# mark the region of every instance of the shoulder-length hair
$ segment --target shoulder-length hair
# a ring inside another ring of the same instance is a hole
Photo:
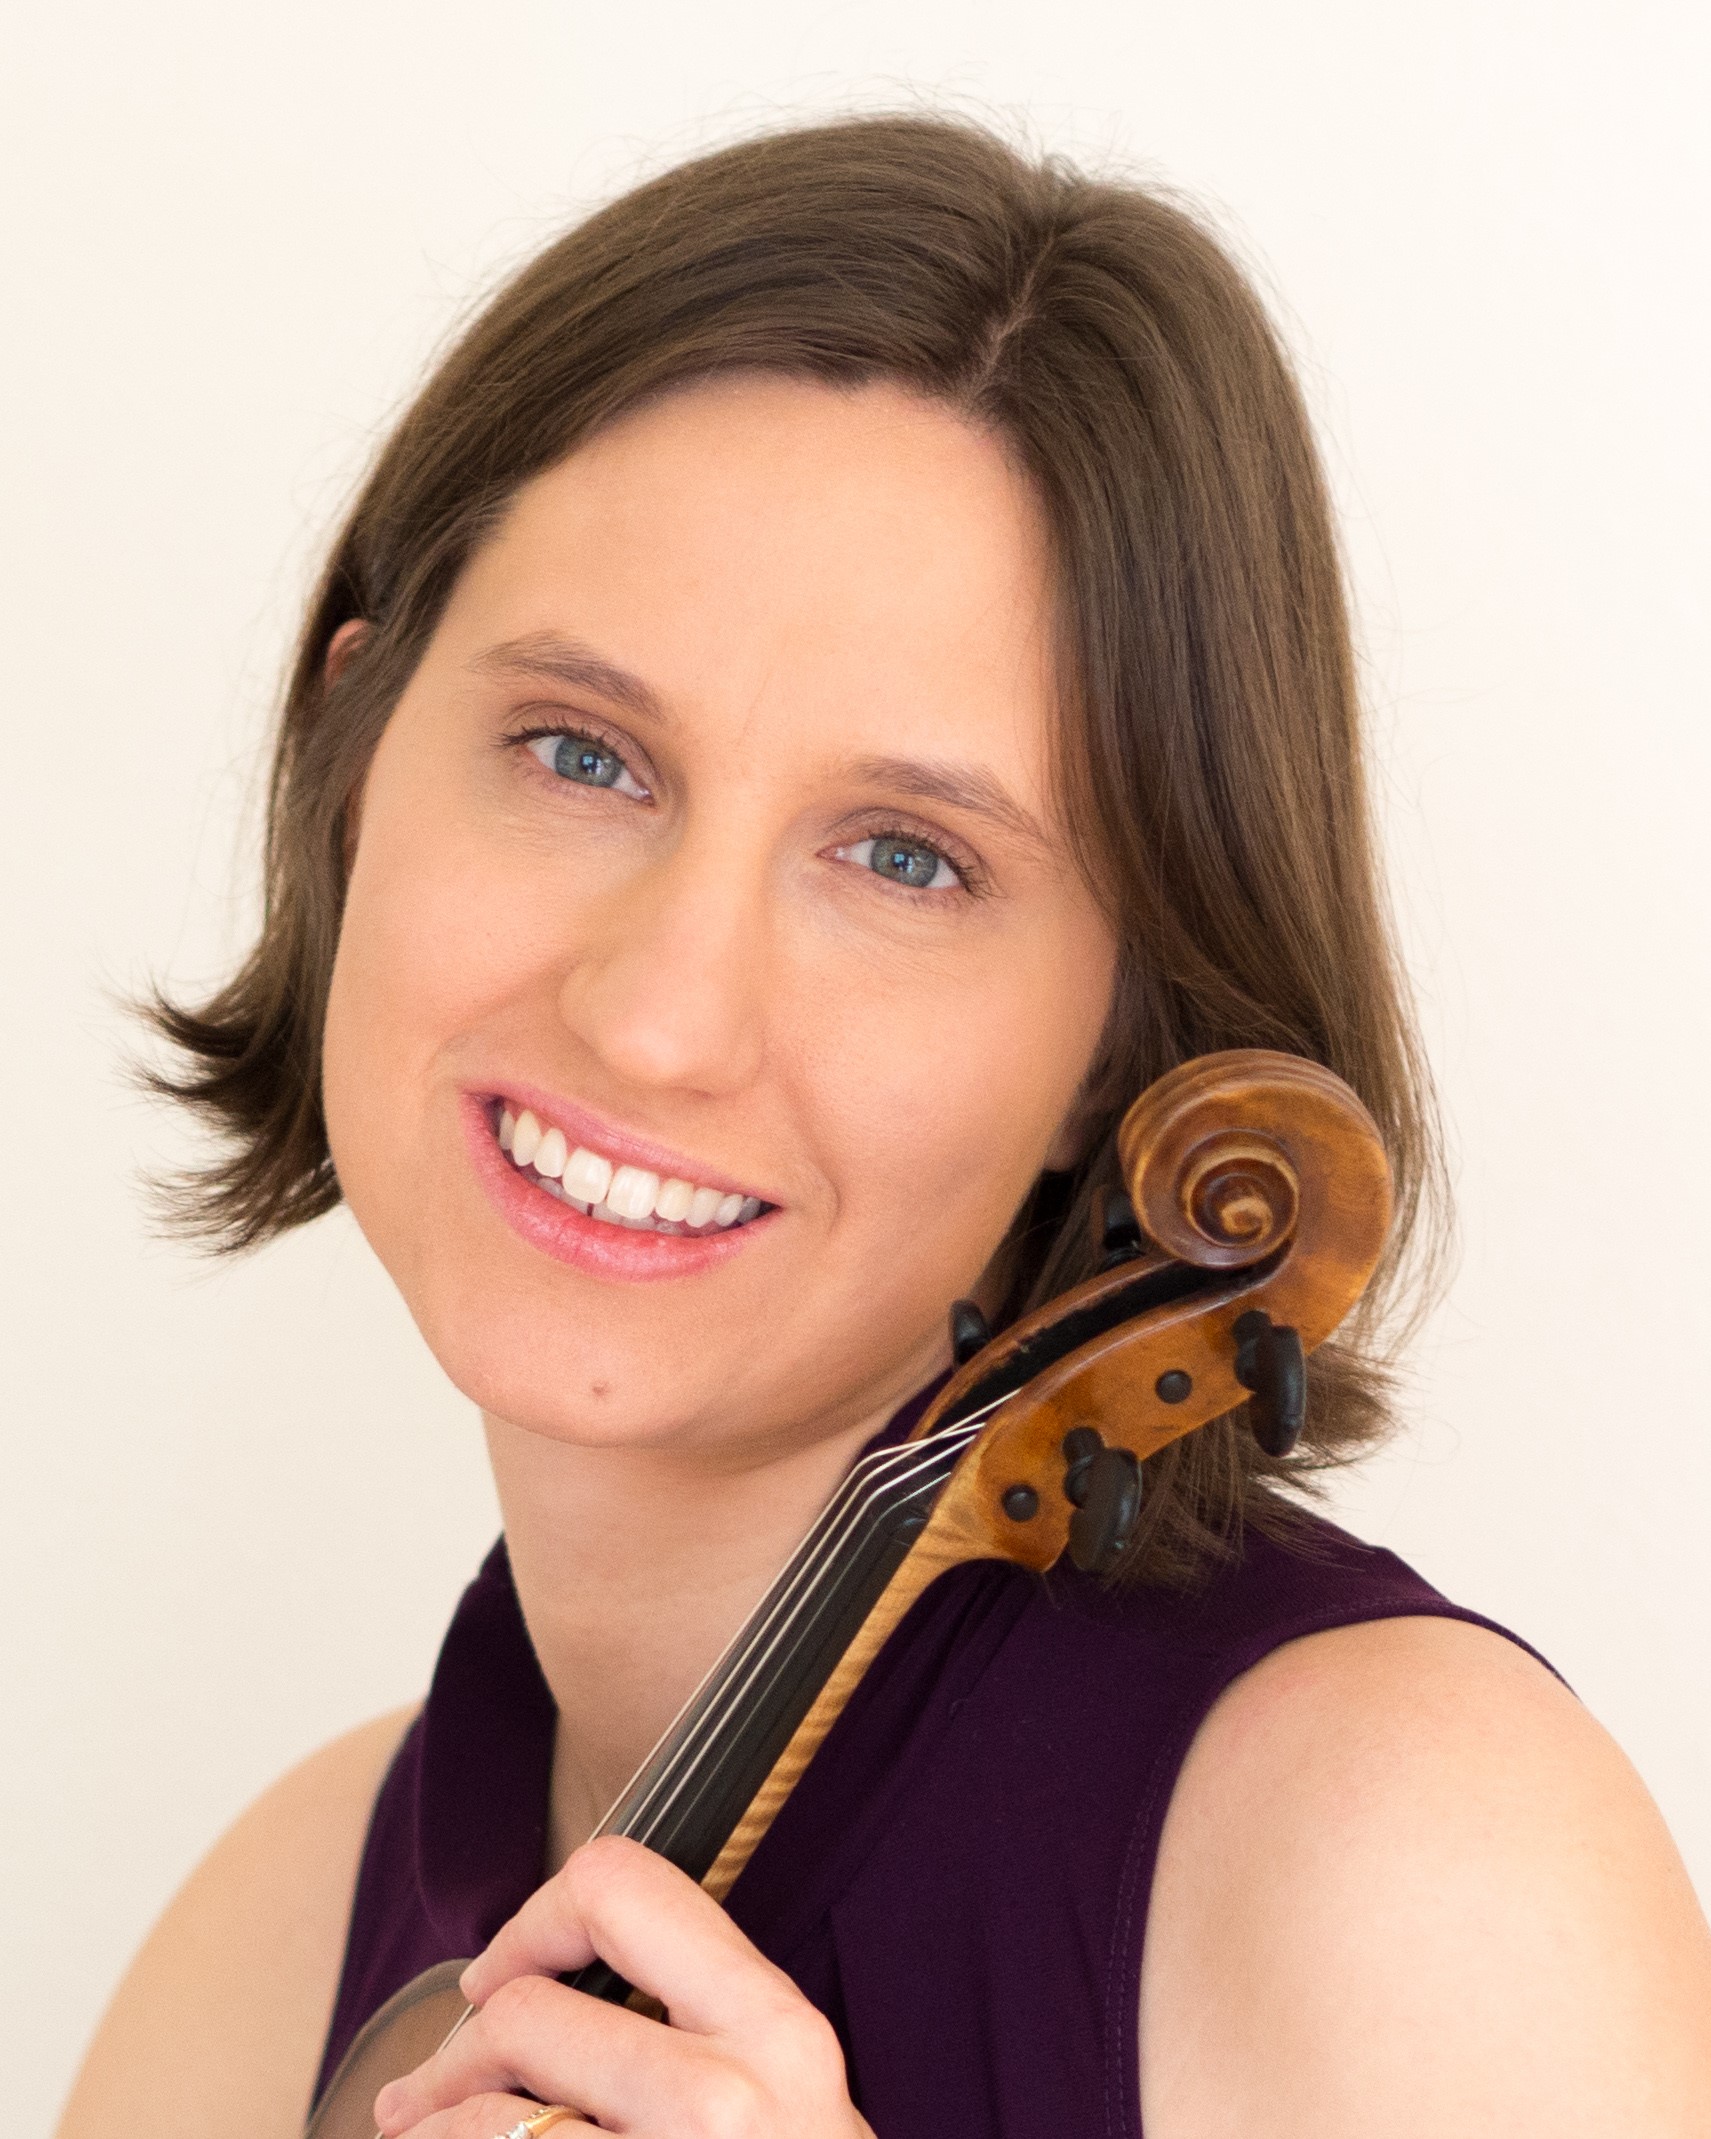
[[[841,121],[758,138],[688,163],[623,196],[550,245],[496,295],[439,365],[389,438],[339,534],[310,607],[286,692],[271,779],[263,929],[239,972],[200,1007],[155,999],[153,1019],[182,1061],[156,1081],[223,1132],[216,1157],[176,1186],[176,1218],[221,1248],[243,1248],[317,1216],[339,1200],[321,1106],[321,1038],[346,876],[348,809],[377,741],[465,563],[520,487],[622,410],[711,373],[750,369],[849,384],[889,379],[955,409],[1000,438],[1036,488],[1054,548],[1062,716],[1056,770],[1063,818],[1120,938],[1119,981],[1088,1095],[1098,1132],[1075,1174],[1045,1178],[1016,1218],[1014,1311],[1090,1272],[1095,1192],[1116,1179],[1114,1128],[1128,1099],[1172,1066],[1208,1050],[1261,1045],[1316,1059],[1350,1083],[1381,1127],[1399,1191],[1387,1289],[1441,1200],[1432,1115],[1375,868],[1344,585],[1322,473],[1294,377],[1254,291],[1206,228],[1159,192],[1024,158],[980,127],[917,116]],[[1367,1446],[1388,1421],[1376,1297],[1341,1341],[1315,1355],[1309,1435],[1287,1467],[1262,1456],[1234,1413],[1153,1459],[1129,1573],[1183,1580],[1230,1542],[1243,1516],[1278,1521],[1277,1483]],[[328,643],[353,618],[372,629],[334,683],[327,680]]]

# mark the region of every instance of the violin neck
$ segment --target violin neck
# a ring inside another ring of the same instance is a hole
[[[965,1419],[921,1440],[871,1452],[859,1460],[749,1619],[597,1830],[629,1836],[658,1852],[698,1881],[705,1879],[779,1758],[902,1565],[956,1464],[978,1432],[978,1423]]]
[[[722,1898],[883,1641],[921,1591],[946,1565],[993,1550],[990,1540],[958,1529],[917,1544],[958,1464],[985,1430],[987,1419],[1041,1372],[1106,1328],[1184,1299],[1207,1285],[1207,1274],[1149,1256],[1082,1289],[1090,1297],[1069,1309],[1026,1319],[991,1346],[974,1372],[958,1375],[929,1413],[928,1430],[900,1445],[862,1456],[764,1598],[596,1832],[622,1834],[646,1844]],[[569,1980],[614,1996],[617,1979],[597,1966]]]
[[[982,1354],[984,1364],[957,1376],[929,1414],[928,1430],[899,1446],[872,1451],[857,1463],[762,1601],[597,1830],[637,1839],[723,1898],[878,1650],[916,1597],[945,1567],[1001,1549],[980,1524],[967,1525],[953,1494],[936,1523],[933,1514],[961,1461],[985,1432],[987,1419],[1056,1361],[1066,1359],[1105,1330],[1188,1301],[1222,1281],[1164,1258],[1144,1257],[1085,1286],[1072,1307],[1026,1319]],[[566,1980],[604,1997],[623,1999],[629,1986],[597,1962]]]
[[[798,1731],[894,1582],[951,1474],[979,1431],[979,1418],[964,1418],[922,1439],[871,1452],[859,1459],[765,1596],[596,1831],[635,1838],[720,1895],[727,1890],[741,1862],[732,1863],[732,1841]],[[629,1985],[602,1962],[565,1976],[573,1986],[617,2003],[630,1995]]]

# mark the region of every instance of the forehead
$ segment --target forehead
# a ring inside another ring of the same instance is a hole
[[[755,719],[787,716],[804,733],[832,720],[853,748],[953,739],[964,749],[980,730],[990,751],[1024,758],[1038,777],[1052,692],[1048,553],[1035,497],[998,442],[947,408],[888,384],[844,390],[791,379],[743,376],[696,384],[616,421],[521,491],[496,535],[471,562],[445,620],[447,633],[468,659],[486,645],[546,631],[567,634],[644,679],[663,705]]]

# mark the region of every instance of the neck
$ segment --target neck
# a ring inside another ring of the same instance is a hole
[[[554,1869],[587,1837],[758,1602],[864,1443],[884,1425],[907,1389],[855,1423],[748,1455],[673,1448],[589,1448],[522,1431],[489,1416],[485,1421],[513,1573],[530,1636],[559,1712],[549,1817],[548,1870]]]

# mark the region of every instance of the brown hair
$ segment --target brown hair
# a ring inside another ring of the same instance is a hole
[[[289,678],[271,781],[263,932],[238,974],[199,1009],[156,999],[155,1026],[189,1060],[158,1083],[225,1132],[220,1154],[175,1191],[177,1219],[222,1247],[244,1247],[316,1216],[339,1200],[320,1102],[320,1040],[345,878],[348,801],[463,565],[517,490],[622,408],[713,371],[760,368],[845,383],[888,378],[954,406],[1001,437],[1035,483],[1055,545],[1065,717],[1058,772],[1066,820],[1121,935],[1120,981],[1089,1095],[1099,1133],[1075,1176],[1045,1177],[1018,1218],[1016,1307],[1088,1274],[1092,1196],[1116,1175],[1112,1132],[1125,1101],[1176,1063],[1214,1049],[1258,1044],[1315,1058],[1352,1084],[1383,1130],[1400,1194],[1388,1280],[1439,1200],[1431,1113],[1378,887],[1365,790],[1349,623],[1325,487],[1295,381],[1256,296],[1227,255],[1190,214],[1153,191],[1027,160],[982,129],[943,118],[849,120],[756,139],[686,164],[624,196],[551,245],[500,291],[440,364],[383,449],[330,555]],[[1233,1535],[1243,1514],[1275,1521],[1278,1471],[1231,1415],[1153,1459],[1133,1572],[1181,1580]],[[1315,1355],[1313,1416],[1292,1474],[1335,1461],[1374,1439],[1387,1415],[1371,1307],[1356,1334]],[[373,628],[334,684],[326,681],[327,646],[341,624],[360,617]]]

